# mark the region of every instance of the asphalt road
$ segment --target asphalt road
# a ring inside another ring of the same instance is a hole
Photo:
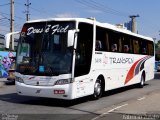
[[[134,103],[139,99],[143,99],[145,95],[152,95],[152,93],[159,93],[160,91],[160,74],[156,72],[155,77],[155,79],[147,82],[143,89],[137,88],[137,86],[132,86],[125,88],[118,89],[106,92],[104,96],[98,100],[93,100],[89,97],[86,97],[70,101],[54,99],[45,98],[41,98],[22,96],[17,95],[15,89],[15,85],[5,85],[1,87],[0,88],[0,118],[11,118],[28,120],[29,119],[34,119],[41,120],[46,119],[51,120],[49,119],[56,120],[102,120],[107,118],[110,119],[126,119],[128,114],[130,114],[125,111],[131,110],[135,105],[138,105]],[[132,104],[124,109],[122,107],[127,106],[128,102]]]

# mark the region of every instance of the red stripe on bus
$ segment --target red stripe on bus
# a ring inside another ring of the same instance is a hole
[[[134,71],[136,67],[137,64],[139,64],[137,63],[143,59],[142,57],[141,59],[135,62],[130,69],[125,80],[125,84],[127,84],[134,76]]]

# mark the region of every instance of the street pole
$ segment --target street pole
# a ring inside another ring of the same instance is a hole
[[[14,32],[14,0],[10,0],[10,5],[11,3],[10,8],[10,32]],[[14,37],[15,36],[11,35],[11,49],[14,50]]]
[[[29,18],[30,15],[29,10],[29,6],[32,4],[28,2],[30,1],[28,0],[27,1],[26,5],[25,3],[26,9],[26,21],[29,21],[30,17]]]

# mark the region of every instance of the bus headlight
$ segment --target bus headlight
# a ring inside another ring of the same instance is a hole
[[[59,85],[68,84],[73,82],[74,81],[70,78],[71,79],[61,79],[56,81],[54,85]]]
[[[23,79],[19,77],[15,77],[15,79],[17,82],[24,83]]]

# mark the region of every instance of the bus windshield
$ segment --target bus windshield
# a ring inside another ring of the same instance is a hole
[[[18,72],[22,74],[29,75],[40,75],[45,76],[45,75],[49,76],[63,74],[67,74],[71,73],[72,63],[73,46],[68,47],[67,44],[67,36],[68,30],[75,29],[75,22],[59,22],[53,21],[51,22],[47,22],[29,23],[25,24],[22,29],[20,38],[17,51],[16,70]]]

